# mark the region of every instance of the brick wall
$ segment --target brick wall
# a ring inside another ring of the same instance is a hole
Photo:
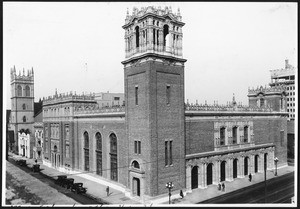
[[[74,133],[76,137],[74,137],[74,141],[75,145],[73,150],[75,159],[75,168],[81,171],[84,171],[84,151],[83,147],[84,140],[83,135],[86,130],[89,135],[89,154],[90,152],[89,162],[90,172],[96,174],[96,141],[95,136],[97,132],[100,132],[102,139],[102,161],[103,177],[110,180],[110,142],[109,137],[112,132],[117,136],[117,148],[118,170],[118,182],[124,185],[127,185],[128,173],[128,145],[126,141],[125,126],[125,120],[119,121],[114,121],[113,119],[101,120],[101,118],[93,119],[85,118],[84,120],[82,119],[75,120],[74,127],[75,125]]]
[[[200,120],[196,121],[186,120],[186,126],[185,124],[186,130],[186,154],[192,154],[204,152],[214,151],[214,121],[212,120]]]
[[[274,143],[275,145],[275,155],[279,160],[278,165],[285,164],[286,164],[287,160],[287,119],[285,118],[254,118],[253,121],[254,131],[253,129],[254,134],[254,138],[255,144]],[[281,135],[280,131],[283,131],[283,134]]]

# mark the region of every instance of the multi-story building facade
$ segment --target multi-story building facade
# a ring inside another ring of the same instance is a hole
[[[41,110],[37,112],[37,113],[34,117],[34,126],[33,124],[34,131],[34,135],[35,139],[33,149],[33,158],[34,158],[39,162],[41,162],[44,157],[43,156],[43,149],[44,139],[43,129],[44,131],[43,124],[43,113],[42,108]]]
[[[33,155],[32,149],[32,145],[34,141],[33,133],[34,113],[34,74],[33,69],[27,70],[27,74],[26,76],[24,68],[22,76],[20,70],[18,76],[14,66],[11,70],[11,103],[10,128],[14,133],[14,143],[15,141],[14,150],[19,154],[25,156],[29,158]]]
[[[270,70],[271,74],[271,83],[269,84],[271,87],[276,86],[282,86],[285,88],[287,95],[287,110],[289,113],[289,118],[293,120],[295,119],[295,71],[295,67],[294,67],[288,63],[288,60],[285,60],[285,68],[282,69]]]
[[[99,179],[111,186],[124,192],[129,196],[138,198],[145,202],[154,197],[168,192],[165,186],[167,182],[173,182],[174,186],[173,190],[183,189],[189,192],[196,188],[201,188],[205,189],[208,185],[217,184],[221,181],[233,181],[237,178],[243,178],[250,173],[254,175],[266,169],[274,169],[274,157],[279,157],[278,167],[287,165],[286,154],[287,129],[286,92],[278,86],[270,89],[249,90],[250,107],[240,106],[233,100],[232,104],[224,105],[194,105],[184,104],[184,65],[186,61],[182,54],[182,30],[183,24],[179,9],[175,14],[169,7],[163,8],[147,7],[140,10],[134,8],[132,15],[127,14],[124,27],[125,33],[125,59],[122,63],[124,67],[124,97],[125,105],[113,105],[104,109],[96,100],[94,95],[56,95],[43,99],[44,149],[44,164],[66,172],[83,172],[86,177]]]
[[[43,98],[43,125],[44,139],[43,148],[44,156],[43,163],[47,165],[58,169],[64,171],[68,171],[72,168],[74,168],[74,162],[70,159],[74,159],[77,154],[74,148],[74,119],[74,110],[76,106],[81,105],[91,104],[95,105],[97,104],[92,95],[79,95],[71,93],[65,94],[57,94],[57,92],[53,97]]]

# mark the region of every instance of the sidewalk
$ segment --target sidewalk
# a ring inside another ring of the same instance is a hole
[[[217,185],[209,185],[207,188],[203,189],[198,188],[192,190],[192,193],[188,193],[182,200],[181,198],[173,199],[174,204],[195,204],[203,201],[209,199],[228,193],[232,192],[239,189],[264,181],[264,173],[256,173],[254,176],[252,173],[252,180],[250,183],[247,175],[243,178],[238,178],[231,182],[225,181],[225,191],[220,191],[217,189]],[[278,168],[277,172],[278,176],[280,176],[294,171],[294,167],[292,166],[284,166],[286,167],[282,167]],[[274,174],[274,170],[268,170],[266,174],[266,180],[271,179],[276,177]]]
[[[106,186],[100,183],[84,177],[86,175],[78,174],[67,174],[54,169],[39,163],[42,170],[40,172],[48,176],[52,176],[55,180],[57,175],[70,175],[71,178],[74,178],[74,182],[82,182],[84,186],[88,188],[87,190],[87,194],[108,204],[119,205],[125,205],[144,204],[140,202],[135,200],[128,197],[122,192],[118,190],[114,189],[110,187],[110,194],[111,195],[107,196],[106,191]],[[231,182],[226,181],[225,183],[226,187],[225,192],[217,190],[217,185],[210,185],[204,189],[196,188],[198,189],[193,189],[191,193],[187,193],[184,191],[184,196],[183,200],[179,195],[179,191],[172,191],[172,195],[171,198],[172,204],[195,204],[208,199],[227,193],[264,181],[264,173],[257,173],[252,175],[252,182],[249,182],[247,175],[243,178],[238,178]],[[168,205],[169,198],[167,193],[163,195],[159,196],[151,199],[146,202],[147,205],[155,205],[159,204]],[[277,172],[279,176],[284,174],[289,173],[294,171],[294,166],[286,166],[284,167],[279,167]],[[267,171],[267,179],[275,178],[273,169],[272,170]],[[30,167],[35,164],[34,159],[25,158],[28,166]],[[14,158],[23,158],[21,157],[10,153],[10,156]]]
[[[57,170],[44,165],[40,163],[39,162],[41,171],[40,172],[47,176],[53,177],[55,180],[58,175],[67,175],[71,178],[74,178],[74,182],[82,182],[84,187],[88,188],[87,190],[87,194],[92,197],[97,199],[100,200],[106,204],[114,204],[121,205],[126,204],[124,205],[135,204],[142,204],[137,201],[133,200],[128,197],[124,196],[126,195],[120,191],[114,189],[110,187],[110,194],[111,195],[107,196],[106,189],[106,185],[100,184],[97,182],[78,176],[79,174],[68,174],[61,172]],[[23,157],[10,153],[9,152],[9,156],[15,159],[25,159],[28,167],[32,167],[33,164],[35,164],[35,159],[31,159]]]

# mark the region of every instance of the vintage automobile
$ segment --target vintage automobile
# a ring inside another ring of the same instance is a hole
[[[17,164],[21,166],[26,166],[26,160],[22,159],[20,159],[16,161]]]
[[[32,171],[35,172],[39,172],[40,170],[40,165],[38,164],[34,164],[32,167]]]
[[[87,192],[87,188],[83,187],[83,183],[74,183],[72,187],[71,186],[71,191],[77,193],[78,194],[82,193],[86,193]]]
[[[58,177],[55,181],[55,183],[61,186],[62,186],[65,180],[66,178],[67,180],[67,176],[65,175],[62,175],[58,176]]]
[[[74,180],[73,178],[67,178],[63,181],[62,186],[63,187],[64,187],[68,189],[69,189],[73,186]]]

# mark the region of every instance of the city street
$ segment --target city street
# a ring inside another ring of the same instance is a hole
[[[260,203],[290,203],[291,199],[294,195],[294,172],[293,172],[267,180],[266,201],[265,198],[265,183],[261,182],[252,186],[246,187],[242,189],[237,190],[233,192],[222,195],[215,198],[209,199],[199,203],[199,204],[206,203],[247,203],[251,204]]]
[[[10,159],[6,161],[7,165],[6,174],[6,204],[11,205],[23,205],[27,204],[36,205],[58,205],[91,204],[102,204],[102,203],[86,195],[80,194],[76,194],[65,188],[60,187],[54,183],[53,179],[43,175],[40,173],[35,173],[31,171],[27,166],[23,167],[16,165],[14,160]]]

